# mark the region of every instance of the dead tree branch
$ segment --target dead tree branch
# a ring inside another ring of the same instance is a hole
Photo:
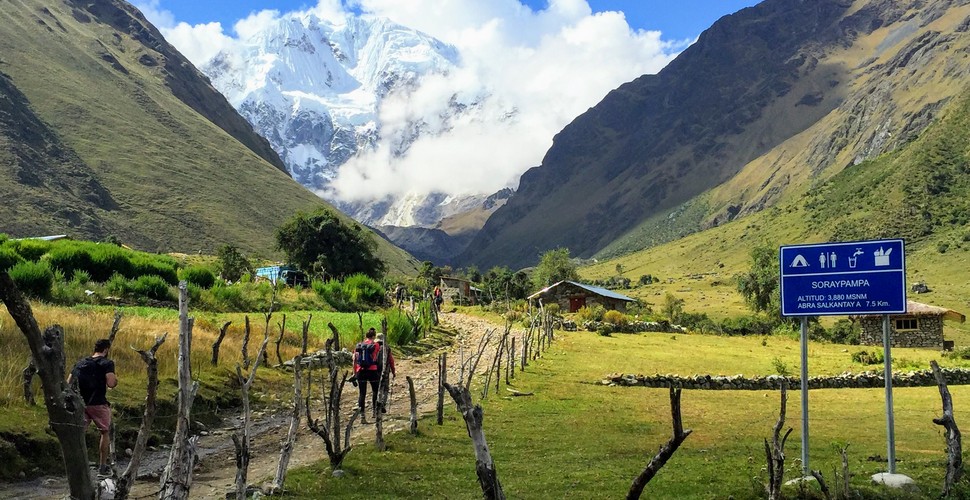
[[[949,496],[954,485],[959,482],[963,474],[962,451],[961,434],[953,416],[953,408],[952,397],[948,389],[945,377],[934,359],[930,363],[937,382],[942,401],[942,416],[933,420],[934,424],[944,426],[947,446],[947,465],[943,493],[944,497]]]
[[[443,424],[443,405],[445,388],[444,387],[447,381],[447,353],[443,353],[439,355],[438,372],[438,392],[436,421],[438,426]]]
[[[115,338],[120,329],[120,324],[123,314],[120,309],[115,311],[114,316],[113,323],[109,335],[108,339],[114,346]]]
[[[666,463],[673,455],[686,438],[691,434],[692,430],[683,430],[680,401],[681,389],[670,387],[670,400],[673,432],[670,440],[662,446],[656,456],[651,460],[643,471],[635,478],[626,498],[630,500],[639,499],[646,485]]]
[[[768,467],[769,481],[766,488],[769,500],[779,500],[781,496],[781,491],[783,480],[785,459],[784,446],[793,429],[789,428],[782,438],[781,431],[785,422],[787,407],[787,397],[788,381],[783,378],[781,384],[781,400],[779,418],[773,428],[772,441],[770,445],[767,439],[764,440],[765,449]]]
[[[147,378],[147,387],[145,403],[142,420],[132,451],[131,459],[126,468],[117,481],[115,499],[122,500],[127,498],[135,481],[140,463],[146,448],[157,411],[158,368],[156,354],[159,348],[166,339],[168,334],[164,334],[160,337],[156,337],[155,342],[149,350],[139,350],[135,349],[146,364]]]
[[[244,318],[245,322],[244,333],[241,350],[242,356],[242,363],[243,369],[249,369],[250,361],[248,353],[248,345],[251,333],[250,322],[247,314]]]
[[[255,358],[253,365],[248,377],[244,377],[241,368],[237,363],[236,369],[237,379],[241,386],[243,423],[238,433],[231,434],[232,439],[235,449],[235,459],[237,468],[236,479],[236,500],[246,500],[248,469],[251,456],[250,452],[251,432],[251,416],[249,396],[249,392],[269,340],[268,331],[269,326],[267,322],[266,330],[263,340]]]
[[[341,438],[340,404],[342,392],[348,377],[347,371],[338,378],[338,369],[332,354],[333,338],[325,342],[326,355],[329,377],[329,386],[325,385],[324,400],[326,407],[326,416],[323,424],[312,418],[310,402],[312,372],[308,378],[307,395],[305,399],[305,406],[308,428],[323,439],[330,463],[334,473],[341,469],[343,460],[352,448],[350,441],[350,432],[357,418],[363,414],[358,407],[351,416],[346,426],[345,437],[342,445]]]
[[[410,406],[409,431],[412,435],[417,435],[418,431],[418,425],[417,402],[413,379],[409,376],[406,376],[406,381],[408,385]]]
[[[191,381],[191,341],[194,318],[188,317],[188,303],[187,284],[184,280],[179,283],[179,321],[178,384],[179,388],[177,400],[178,406],[176,428],[169,459],[161,477],[161,488],[158,499],[163,500],[183,500],[189,497],[192,481],[192,474],[196,456],[196,447],[197,437],[190,437],[191,409],[193,401],[198,389],[198,382]]]
[[[50,425],[58,439],[62,450],[64,464],[72,497],[85,499],[94,497],[95,490],[88,468],[86,443],[84,438],[83,415],[84,404],[79,394],[65,382],[65,358],[63,332],[60,326],[55,325],[46,329],[42,334],[34,317],[29,303],[6,272],[0,272],[0,300],[6,305],[8,312],[26,338],[36,368],[41,380]]]
[[[226,335],[228,329],[232,322],[227,321],[221,326],[219,335],[217,339],[212,346],[212,357],[211,362],[214,367],[218,364],[218,360],[220,347]]]
[[[278,324],[280,332],[278,337],[275,343],[275,351],[278,362],[278,365],[282,365],[283,363],[280,352],[280,346],[282,342],[284,335],[286,320],[286,314],[282,314],[282,322]]]
[[[831,500],[831,494],[829,489],[827,485],[821,472],[817,470],[812,470],[811,475],[815,478],[819,485],[821,493],[822,493],[826,500]]]
[[[498,478],[496,469],[488,448],[482,426],[483,422],[483,408],[479,405],[474,405],[468,387],[456,386],[445,383],[445,387],[455,402],[458,410],[463,416],[468,434],[472,440],[476,458],[476,472],[485,498],[491,500],[504,500],[505,496]]]
[[[28,405],[33,406],[36,404],[34,396],[33,383],[33,377],[37,374],[37,370],[32,359],[31,359],[26,367],[22,370],[24,398]]]
[[[302,352],[294,358],[294,386],[293,409],[286,438],[282,441],[279,461],[275,476],[268,493],[273,496],[283,491],[289,462],[298,438],[299,425],[302,419],[303,409],[302,381],[303,377],[302,370],[302,360],[306,353],[308,342],[308,334],[311,316],[302,324]]]

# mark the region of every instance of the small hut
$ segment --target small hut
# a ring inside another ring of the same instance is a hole
[[[907,300],[907,314],[890,316],[890,336],[893,347],[944,347],[943,324],[944,320],[956,321],[961,323],[965,322],[965,315],[952,310]],[[862,330],[860,342],[865,345],[882,345],[883,336],[882,315],[869,315],[860,317],[860,323]]]
[[[631,298],[610,290],[572,281],[560,281],[529,296],[528,300],[541,299],[545,304],[558,303],[562,312],[577,312],[582,307],[598,304],[609,310],[625,311],[627,303],[636,301]]]
[[[466,279],[447,276],[442,276],[439,285],[444,299],[458,305],[477,305],[479,289],[472,286],[472,282]]]

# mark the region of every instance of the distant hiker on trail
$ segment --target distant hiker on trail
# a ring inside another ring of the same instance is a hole
[[[399,309],[402,304],[405,297],[405,289],[404,285],[398,284],[395,289],[394,293],[395,295],[396,305]]]
[[[94,353],[78,362],[68,377],[68,384],[76,383],[85,405],[84,414],[84,422],[85,428],[93,421],[100,433],[99,452],[99,466],[98,473],[104,475],[111,475],[111,469],[108,463],[108,457],[110,450],[110,443],[111,409],[106,397],[107,388],[115,388],[118,382],[115,372],[115,366],[113,361],[108,359],[111,342],[107,339],[99,339],[94,346]]]
[[[376,331],[373,327],[366,333],[364,341],[357,344],[354,351],[353,361],[354,377],[359,391],[358,406],[362,415],[364,410],[368,383],[371,387],[372,395],[372,408],[376,411],[378,404],[378,389],[383,369],[381,357],[382,345],[376,342]],[[387,362],[392,375],[396,376],[393,356],[387,351]]]
[[[443,301],[443,297],[441,289],[436,285],[433,292],[433,299],[436,311],[440,312]]]

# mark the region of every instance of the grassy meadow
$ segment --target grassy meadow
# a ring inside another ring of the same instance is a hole
[[[747,375],[775,373],[776,359],[798,373],[798,341],[779,337],[731,337],[655,334],[601,336],[588,332],[558,332],[559,339],[545,356],[518,374],[512,385],[519,391],[536,393],[530,397],[491,396],[484,404],[484,430],[502,484],[508,498],[623,498],[632,480],[672,434],[667,389],[608,387],[596,383],[612,372]],[[682,395],[683,423],[694,432],[645,490],[644,498],[759,498],[766,476],[763,442],[778,418],[779,392],[762,391],[713,391],[685,390]],[[432,417],[421,420],[419,437],[400,432],[389,437],[387,453],[377,453],[369,443],[359,443],[345,461],[346,477],[332,478],[326,462],[292,473],[287,483],[291,498],[481,498],[475,474],[473,450],[462,421],[449,400],[444,426],[436,426]],[[837,446],[847,444],[853,487],[878,495],[878,488],[868,485],[868,477],[887,468],[874,457],[886,457],[884,391],[880,389],[813,390],[809,396],[811,468],[821,470],[831,486],[834,481],[833,472],[840,462]],[[939,393],[935,387],[894,390],[898,471],[917,480],[921,491],[912,498],[938,496],[943,480],[945,453],[942,429],[931,422],[942,413]],[[809,350],[810,376],[871,369],[851,361],[847,346],[812,343]],[[790,391],[786,426],[795,428],[786,446],[787,463],[786,478],[794,478],[800,469],[800,392]],[[934,358],[944,366],[955,366],[933,349],[895,349],[895,356],[908,367],[925,366]],[[957,420],[970,409],[970,388],[951,386]]]
[[[156,336],[167,333],[168,337],[157,353],[159,372],[159,412],[150,446],[168,443],[174,430],[177,360],[178,312],[174,310],[142,307],[121,308],[123,316],[111,355],[116,364],[119,385],[107,395],[113,406],[121,450],[133,440],[140,422],[147,381],[145,365],[133,348],[150,349]],[[35,378],[34,391],[37,406],[24,404],[21,373],[30,357],[26,339],[3,307],[0,311],[0,337],[5,353],[0,359],[0,437],[0,480],[11,480],[23,473],[28,477],[61,470],[60,450],[54,437],[47,433],[48,421],[39,379]],[[201,383],[193,410],[193,419],[210,426],[218,423],[241,404],[235,368],[241,362],[245,314],[190,313],[194,318],[192,357],[193,378]],[[109,336],[115,309],[103,306],[56,307],[33,303],[34,314],[41,328],[56,324],[63,327],[68,371],[78,359],[91,354],[95,340]],[[379,327],[382,315],[376,312],[358,314],[314,311],[286,312],[285,333],[280,348],[283,360],[290,359],[299,353],[303,321],[312,313],[309,348],[314,351],[323,347],[323,339],[331,334],[327,322],[333,322],[342,336],[342,342],[347,343],[360,339],[360,320],[367,327]],[[290,373],[260,367],[251,395],[257,404],[288,403],[292,382]],[[250,313],[249,358],[255,357],[266,328],[265,314]],[[269,363],[276,366],[275,344],[284,313],[274,313],[270,322]],[[218,366],[211,365],[211,348],[226,320],[232,323],[221,346]],[[96,456],[95,433],[89,432],[89,452]]]

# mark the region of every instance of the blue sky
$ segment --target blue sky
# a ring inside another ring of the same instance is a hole
[[[693,39],[722,16],[733,13],[743,8],[757,4],[756,0],[588,0],[592,12],[613,11],[622,11],[632,29],[661,30],[664,39],[671,40]],[[185,22],[191,25],[219,22],[228,32],[236,21],[246,17],[251,13],[273,8],[282,12],[307,9],[315,4],[301,0],[205,0],[157,0],[156,8],[169,11],[174,15],[176,21]],[[545,9],[549,0],[526,0],[521,2],[535,10]]]

